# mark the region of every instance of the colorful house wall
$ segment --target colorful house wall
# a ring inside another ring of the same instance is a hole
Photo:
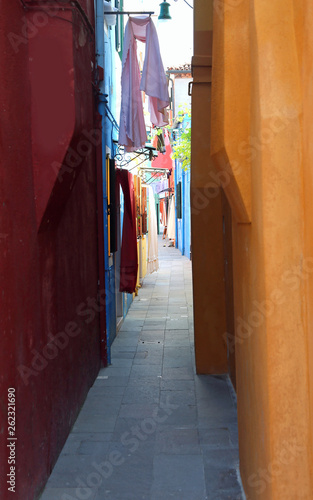
[[[94,76],[91,66],[94,62],[93,1],[81,2],[82,11],[70,3],[42,5],[32,2],[32,8],[27,9],[18,1],[2,3],[0,19],[0,107],[1,153],[0,176],[1,207],[0,212],[1,278],[1,347],[0,351],[1,377],[0,388],[3,441],[7,439],[6,432],[8,388],[15,388],[17,429],[16,494],[7,491],[7,446],[1,446],[0,451],[2,498],[36,498],[44,485],[100,367],[100,318],[104,312],[104,294],[98,287],[98,221],[97,217],[96,156],[99,140],[94,113],[93,82]]]
[[[147,270],[147,246],[148,242],[147,235],[147,227],[148,223],[147,216],[147,194],[146,187],[142,187],[142,181],[139,175],[134,175],[135,205],[136,203],[136,219],[137,239],[138,261],[138,269],[137,288],[139,288],[146,274]]]
[[[195,55],[193,59],[193,120],[192,197],[192,219],[193,251],[202,239],[206,260],[193,258],[196,315],[195,332],[197,359],[198,373],[216,373],[223,370],[223,364],[215,365],[217,359],[226,362],[226,355],[235,356],[237,380],[240,470],[247,497],[252,500],[311,499],[313,490],[312,451],[312,352],[312,297],[313,283],[312,202],[313,196],[312,159],[312,34],[313,10],[311,2],[276,1],[270,5],[263,1],[218,2],[195,0]],[[201,292],[208,304],[215,300],[216,309],[200,310]],[[227,328],[233,301],[232,321],[235,335]],[[227,255],[231,254],[233,271],[229,272]],[[207,290],[204,285],[210,276],[212,280]],[[203,226],[204,242],[199,230],[200,222]],[[231,215],[225,225],[226,212]],[[207,324],[206,336],[202,327]]]
[[[191,257],[191,241],[190,208],[190,170],[185,171],[181,168],[181,164],[176,160],[175,165],[177,180],[175,188],[176,194],[175,198],[176,208],[176,246],[181,252],[181,253],[190,259]],[[176,195],[178,190],[180,191],[180,196]],[[179,203],[180,207],[177,207]]]
[[[109,240],[110,227],[109,216],[110,207],[109,198],[110,187],[109,182],[108,163],[109,159],[113,159],[115,154],[115,142],[118,138],[119,105],[121,88],[120,83],[123,23],[123,16],[117,16],[117,26],[107,26],[105,15],[103,11],[103,1],[98,0],[96,9],[97,21],[97,30],[96,34],[97,46],[97,63],[100,68],[99,73],[99,111],[102,118],[102,151],[103,191],[103,214],[104,236],[104,253],[103,258],[106,295],[106,331],[108,351],[108,362],[110,362],[110,347],[117,333],[118,328],[126,314],[132,301],[132,295],[119,293],[119,262],[120,254],[111,250]],[[118,206],[113,208],[118,210],[118,249],[121,244],[121,234],[123,219],[123,196],[121,190]],[[117,8],[122,9],[124,2],[120,1],[116,3]]]
[[[190,166],[186,169],[182,168],[182,163],[177,159],[175,159],[175,198],[176,220],[176,247],[181,251],[182,255],[187,256],[190,260],[191,256],[191,223],[190,200]],[[191,126],[191,119],[185,116],[181,125],[181,128],[175,133],[179,135],[179,130]]]

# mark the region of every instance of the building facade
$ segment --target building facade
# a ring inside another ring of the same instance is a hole
[[[192,159],[191,192],[193,265],[194,279],[196,360],[198,373],[221,373],[229,369],[237,384],[240,463],[241,475],[247,498],[271,500],[312,498],[312,402],[312,318],[313,256],[311,207],[313,187],[312,176],[312,94],[310,90],[312,78],[312,36],[309,27],[312,22],[313,10],[310,2],[277,1],[269,3],[262,1],[209,1],[195,0],[195,48],[193,62],[193,92]]]
[[[191,177],[190,172],[190,163],[184,165],[182,161],[177,158],[175,160],[175,198],[176,220],[176,246],[181,252],[184,255],[190,259],[192,254],[191,247],[191,222],[190,199],[190,181]],[[185,114],[179,126],[180,128],[173,132],[176,145],[180,140],[180,136],[181,132],[184,132],[191,127],[191,117]]]
[[[105,307],[104,291],[98,286],[99,274],[98,234],[99,230],[97,184],[97,149],[101,142],[96,118],[93,86],[95,81],[94,30],[94,1],[70,2],[45,2],[25,0],[1,3],[0,55],[1,157],[0,171],[1,209],[1,335],[1,373],[2,429],[6,438],[6,406],[9,388],[14,390],[16,405],[16,461],[8,471],[7,447],[2,443],[0,453],[3,475],[1,482],[1,499],[11,498],[12,492],[7,490],[6,478],[10,471],[17,498],[36,498],[44,485],[100,367]]]

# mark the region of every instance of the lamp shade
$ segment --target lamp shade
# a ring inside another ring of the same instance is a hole
[[[169,10],[170,5],[166,0],[162,0],[164,1],[160,4],[160,13],[158,19],[162,21],[163,20],[170,20],[172,19],[170,15]]]

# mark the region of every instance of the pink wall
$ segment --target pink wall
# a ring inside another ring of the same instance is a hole
[[[6,482],[8,450],[4,444],[7,437],[7,392],[9,387],[16,387],[17,451],[16,462],[17,498],[34,499],[45,483],[100,366],[100,341],[99,314],[85,305],[88,298],[96,300],[98,278],[95,146],[98,138],[86,140],[86,134],[94,129],[94,107],[92,91],[93,34],[85,28],[77,11],[63,11],[58,14],[72,22],[66,22],[54,16],[35,17],[37,10],[28,11],[28,33],[25,29],[26,13],[18,0],[2,3],[0,10],[0,246],[0,315],[1,335],[0,364],[1,432],[0,464],[2,473],[0,489],[1,499],[11,498]],[[64,333],[46,349],[50,334]],[[93,0],[83,2],[92,20]],[[67,156],[69,148],[76,160],[72,164]],[[60,181],[59,168],[65,172]],[[54,161],[59,163],[58,169],[52,167]]]

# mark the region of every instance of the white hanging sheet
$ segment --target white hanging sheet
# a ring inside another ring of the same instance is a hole
[[[168,124],[168,114],[166,110],[169,104],[168,84],[161,57],[157,32],[151,17],[130,17],[125,28],[122,68],[122,76],[121,80],[122,88],[119,136],[118,143],[125,146],[126,151],[133,151],[144,146],[147,139],[141,92],[142,90],[149,98],[149,107],[151,123],[156,126],[161,127]],[[141,77],[137,54],[137,40],[146,43],[145,58]]]
[[[148,259],[147,272],[148,274],[158,270],[159,266],[158,255],[158,246],[157,223],[157,218],[156,213],[155,200],[153,190],[151,186],[149,186],[149,213],[148,244]]]
[[[170,240],[175,240],[175,196],[173,195],[170,202],[170,207],[168,221],[167,231],[167,235]]]

